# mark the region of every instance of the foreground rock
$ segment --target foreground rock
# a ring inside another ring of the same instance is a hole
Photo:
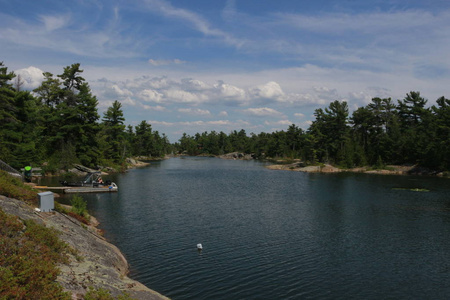
[[[77,251],[75,255],[69,254],[69,264],[60,265],[61,274],[59,275],[57,280],[63,287],[67,291],[72,292],[72,299],[82,299],[83,295],[88,291],[89,287],[96,289],[102,288],[110,291],[112,295],[116,296],[126,292],[133,298],[138,299],[147,299],[151,300],[168,299],[156,292],[151,290],[142,284],[127,277],[128,269],[128,263],[118,248],[108,242],[102,237],[98,233],[96,228],[83,225],[75,219],[57,212],[47,213],[39,213],[25,203],[18,200],[0,196],[0,207],[7,213],[17,216],[22,219],[32,219],[40,224],[57,229],[61,233],[59,237]]]

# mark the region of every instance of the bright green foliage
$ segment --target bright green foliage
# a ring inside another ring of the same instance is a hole
[[[67,257],[65,254],[68,248],[66,244],[59,240],[58,235],[56,231],[37,224],[34,221],[28,220],[22,223],[17,217],[6,214],[0,208],[0,299],[71,299],[70,295],[63,291],[62,287],[55,281],[59,271],[56,264],[67,262]]]
[[[87,210],[87,203],[82,197],[78,195],[74,195],[70,201],[72,206],[72,212],[73,212],[78,215],[86,218],[89,216]]]

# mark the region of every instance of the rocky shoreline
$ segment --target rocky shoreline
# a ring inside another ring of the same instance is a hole
[[[327,164],[316,166],[305,166],[301,161],[295,161],[297,162],[286,164],[278,164],[268,165],[267,168],[273,170],[285,170],[301,172],[316,173],[338,173],[343,172],[364,173],[369,174],[392,175],[429,175],[443,177],[445,176],[444,172],[433,170],[426,168],[419,167],[414,165],[410,166],[405,166],[389,165],[382,169],[374,169],[367,167],[362,167],[347,169],[343,169],[335,167],[331,165]]]
[[[57,279],[64,289],[72,294],[72,299],[83,299],[83,295],[88,291],[90,287],[97,289],[101,288],[110,291],[112,296],[117,296],[126,293],[132,298],[137,299],[159,300],[168,298],[150,289],[139,282],[126,277],[129,270],[127,261],[123,255],[117,247],[109,243],[100,235],[98,230],[93,226],[86,226],[70,216],[56,212],[46,213],[38,212],[26,203],[22,201],[10,198],[4,196],[0,196],[0,206],[6,213],[18,216],[21,220],[31,219],[38,223],[55,229],[60,232],[60,239],[76,250],[75,254],[69,254],[69,264],[59,264],[60,273]]]

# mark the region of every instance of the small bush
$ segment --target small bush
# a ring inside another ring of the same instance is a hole
[[[81,222],[87,225],[89,225],[89,215],[87,209],[87,202],[81,197],[82,196],[74,195],[71,200],[71,204],[72,206],[71,211],[68,211],[67,214]]]
[[[72,210],[72,212],[76,214],[86,218],[89,216],[87,210],[87,203],[82,197],[78,195],[74,195],[71,200]]]

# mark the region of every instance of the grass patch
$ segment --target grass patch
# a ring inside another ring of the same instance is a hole
[[[13,198],[25,201],[30,204],[37,205],[38,200],[37,199],[37,192],[29,186],[24,184],[21,180],[11,175],[4,171],[0,171],[0,194],[10,198]]]

